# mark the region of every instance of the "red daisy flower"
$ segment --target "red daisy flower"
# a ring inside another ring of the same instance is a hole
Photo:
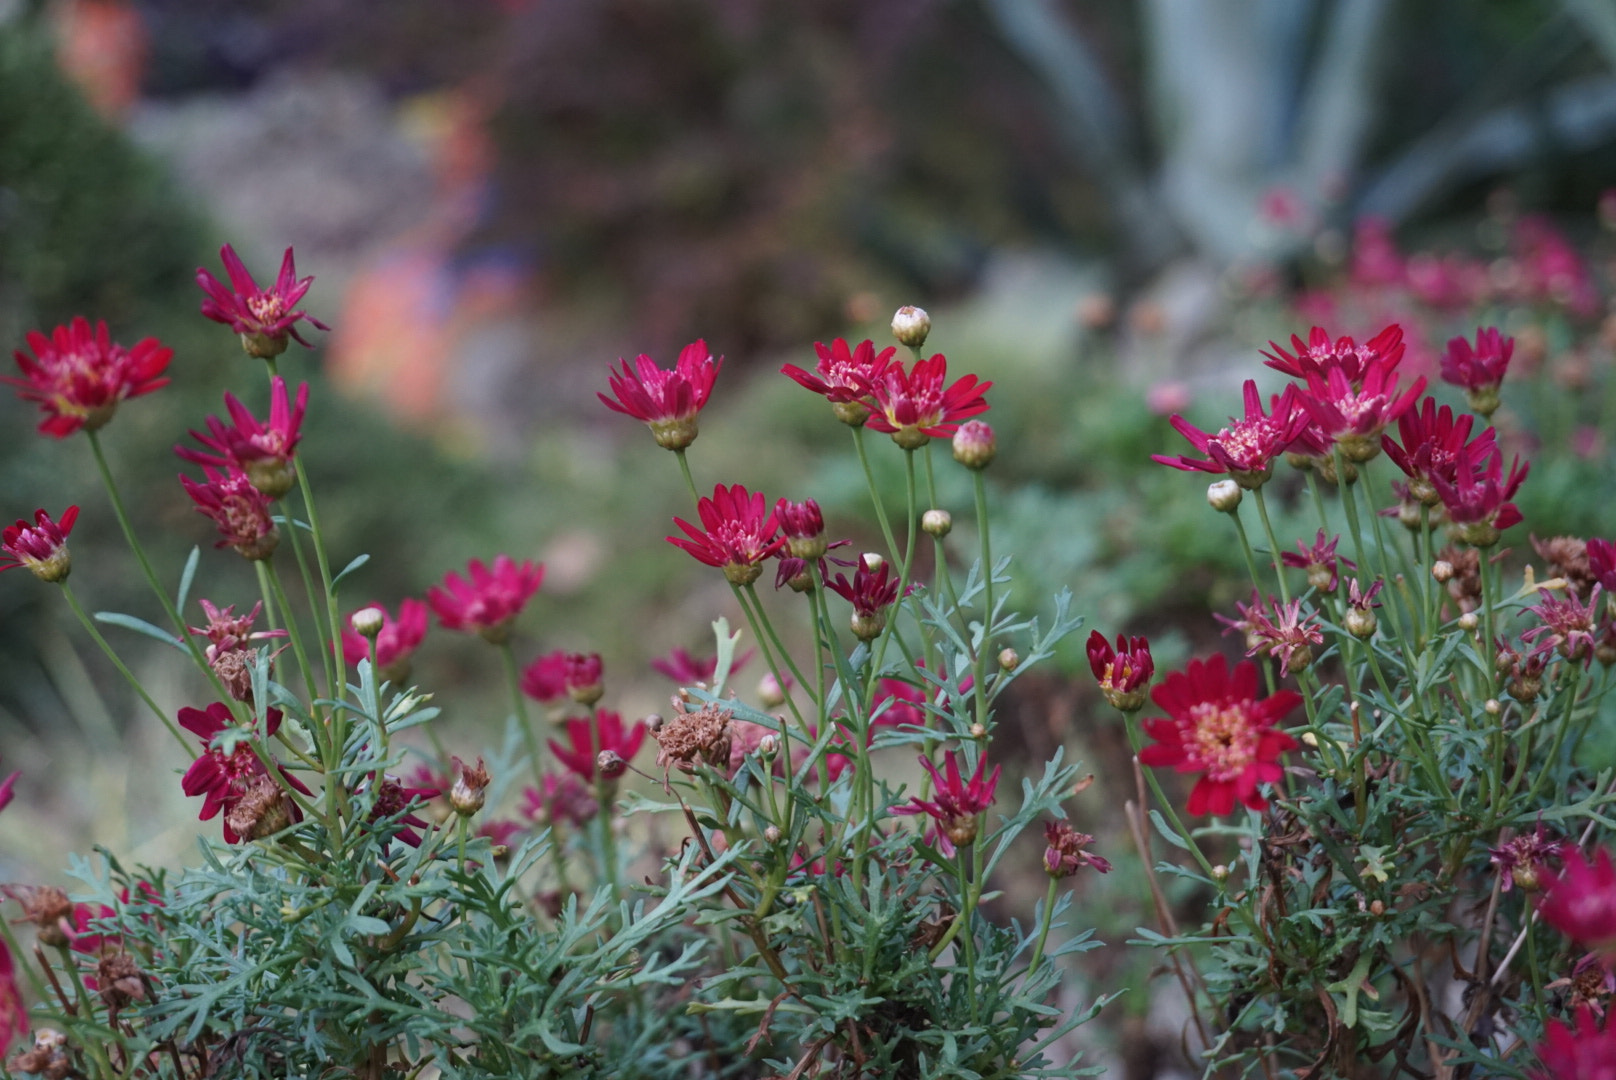
[[[791,557],[806,560],[818,559],[825,554],[828,544],[824,537],[825,528],[822,512],[816,501],[811,498],[797,504],[780,497],[775,504],[774,512],[781,525],[781,530],[786,540],[786,547]]]
[[[974,375],[963,376],[945,389],[947,359],[940,352],[927,359],[916,360],[907,372],[901,361],[888,364],[874,381],[871,393],[875,407],[867,422],[871,429],[890,434],[901,448],[912,450],[924,445],[930,438],[952,436],[962,421],[987,411],[989,407],[983,396],[993,383],[978,381]]]
[[[892,808],[893,815],[927,814],[937,823],[937,847],[946,855],[953,855],[956,845],[972,843],[977,833],[977,816],[992,805],[1002,766],[996,766],[991,775],[985,776],[986,758],[982,756],[969,782],[963,781],[956,759],[955,751],[950,750],[945,755],[946,776],[940,773],[928,757],[922,756],[918,760],[932,777],[934,800],[928,801],[914,796],[910,805]]]
[[[1254,380],[1246,380],[1243,387],[1245,419],[1231,419],[1229,425],[1214,434],[1203,432],[1176,414],[1170,418],[1171,425],[1208,459],[1203,461],[1184,456],[1152,455],[1152,461],[1182,470],[1227,474],[1246,490],[1260,487],[1271,475],[1273,461],[1307,430],[1311,422],[1308,412],[1301,407],[1295,389],[1288,387],[1284,393],[1270,397],[1270,413],[1264,413],[1261,396]]]
[[[682,687],[692,686],[699,682],[705,683],[710,681],[716,673],[717,661],[716,655],[701,661],[683,648],[674,648],[666,657],[650,660],[650,666]],[[730,671],[733,676],[752,658],[753,650],[749,649],[732,660]]]
[[[296,324],[304,320],[324,332],[331,328],[296,307],[312,284],[313,276],[297,279],[292,247],[287,248],[275,283],[271,288],[261,289],[230,245],[225,244],[220,252],[230,283],[227,287],[205,268],[198,268],[196,280],[206,295],[200,311],[208,319],[229,326],[240,335],[244,349],[251,356],[270,359],[286,351],[289,336],[306,347],[313,347],[299,334]]]
[[[1368,365],[1360,382],[1350,379],[1342,367],[1331,367],[1326,375],[1311,371],[1307,377],[1307,390],[1299,396],[1324,436],[1334,440],[1347,460],[1357,462],[1370,460],[1381,451],[1381,433],[1387,425],[1406,413],[1424,391],[1426,380],[1422,375],[1402,394],[1398,394],[1398,377],[1394,368],[1382,359]]]
[[[1194,815],[1231,813],[1237,800],[1259,812],[1268,806],[1257,785],[1279,781],[1283,774],[1278,761],[1280,754],[1297,746],[1295,738],[1273,727],[1301,702],[1301,695],[1284,689],[1259,702],[1256,698],[1258,677],[1255,665],[1244,660],[1230,672],[1221,654],[1206,661],[1191,661],[1183,673],[1172,673],[1152,692],[1152,700],[1170,716],[1143,721],[1143,729],[1157,744],[1141,749],[1139,761],[1153,767],[1174,766],[1178,772],[1203,772],[1189,796],[1187,811]]]
[[[712,358],[705,340],[697,340],[683,349],[672,370],[661,370],[647,354],[638,355],[633,370],[627,361],[620,359],[623,370],[610,369],[609,385],[615,400],[597,392],[598,397],[609,409],[631,416],[648,424],[658,445],[671,450],[680,450],[690,445],[698,435],[697,413],[706,405],[723,360]]]
[[[1607,593],[1616,592],[1616,544],[1600,538],[1592,538],[1587,541],[1586,548],[1590,573],[1593,578],[1605,587]]]
[[[1453,481],[1434,474],[1430,479],[1459,540],[1476,547],[1490,547],[1498,541],[1500,532],[1523,520],[1518,508],[1510,501],[1528,474],[1531,465],[1521,463],[1518,457],[1512,460],[1508,476],[1503,475],[1502,453],[1496,444],[1477,440],[1464,448],[1456,461]]]
[[[1580,1009],[1570,1026],[1557,1019],[1549,1021],[1545,1029],[1545,1041],[1533,1049],[1544,1069],[1530,1074],[1533,1080],[1610,1080],[1616,1073],[1612,1063],[1616,1061],[1616,1024],[1600,1031],[1591,1008]]]
[[[271,406],[268,424],[260,423],[233,394],[226,392],[224,399],[233,424],[227,424],[213,416],[207,417],[208,434],[192,430],[189,434],[213,453],[181,446],[175,446],[175,453],[182,458],[203,465],[244,472],[258,489],[273,499],[282,497],[295,483],[295,473],[292,463],[309,394],[308,384],[301,384],[294,403],[289,403],[285,379],[276,374],[271,381]]]
[[[391,820],[397,827],[394,837],[410,847],[419,848],[423,836],[416,830],[431,829],[431,823],[410,811],[442,795],[441,788],[426,786],[406,786],[393,777],[384,775],[376,785],[374,801],[367,820],[372,824]]]
[[[1291,340],[1294,356],[1270,340],[1269,345],[1273,352],[1264,352],[1265,365],[1291,377],[1305,381],[1315,375],[1326,378],[1331,370],[1340,370],[1350,384],[1361,385],[1371,367],[1380,366],[1389,371],[1401,363],[1405,350],[1401,325],[1391,324],[1363,345],[1357,345],[1350,335],[1334,339],[1321,327],[1313,327],[1306,343],[1293,333]]]
[[[703,497],[698,502],[698,514],[705,532],[677,517],[675,522],[689,538],[667,537],[668,541],[684,549],[702,563],[722,569],[729,580],[736,585],[750,584],[760,575],[762,561],[779,551],[786,543],[785,537],[776,537],[778,518],[772,511],[765,516],[766,500],[761,492],[749,494],[744,486],[738,484],[728,489],[718,484],[711,499]]]
[[[1608,851],[1601,849],[1592,863],[1577,852],[1563,852],[1565,865],[1561,873],[1544,881],[1545,893],[1538,910],[1542,919],[1575,942],[1604,952],[1616,945],[1616,870]]]
[[[203,740],[205,749],[182,777],[182,789],[188,797],[205,796],[199,820],[209,820],[224,811],[228,812],[241,801],[258,778],[268,776],[264,766],[246,738],[238,739],[228,751],[214,745],[216,738],[227,731],[241,731],[228,707],[217,701],[204,710],[186,707],[180,710],[177,718],[180,725]],[[265,713],[265,738],[273,737],[281,723],[282,713],[272,708]],[[277,766],[288,783],[302,794],[312,794],[304,784],[282,766]],[[238,843],[241,839],[227,815],[222,832],[227,843]],[[301,820],[301,812],[293,802],[285,800],[292,821]]]
[[[872,340],[865,340],[851,350],[845,339],[837,338],[828,347],[822,343],[814,343],[818,359],[814,375],[795,365],[784,365],[780,371],[801,385],[825,397],[832,404],[836,417],[849,426],[861,426],[869,419],[870,409],[862,400],[875,392],[876,384],[892,360],[897,348],[888,347],[877,354]]]
[[[594,705],[603,695],[603,663],[600,654],[566,653],[563,677],[565,691],[571,699],[585,706]]]
[[[250,561],[270,558],[278,544],[280,534],[272,518],[268,499],[242,471],[222,473],[204,465],[205,482],[197,482],[182,474],[179,479],[195,505],[195,509],[216,522],[220,537],[215,547],[231,546]]]
[[[77,317],[67,326],[57,326],[48,337],[37,331],[29,332],[26,339],[33,357],[20,350],[13,354],[23,377],[3,377],[0,381],[17,386],[20,398],[37,403],[46,415],[37,430],[57,438],[65,438],[79,430],[96,431],[111,419],[121,401],[152,392],[168,384],[169,380],[161,377],[174,353],[153,338],[147,338],[128,349],[111,341],[105,322],[98,321],[93,329],[84,317]]]
[[[521,684],[522,693],[546,706],[554,705],[567,696],[566,675],[568,664],[568,654],[561,649],[537,657],[522,671]]]
[[[1450,340],[1441,361],[1441,380],[1465,389],[1468,405],[1478,413],[1490,417],[1500,404],[1499,389],[1507,371],[1514,347],[1514,338],[1504,338],[1496,327],[1477,329],[1474,348],[1465,337],[1456,337]]]
[[[29,1019],[26,1007],[16,981],[16,968],[12,957],[4,941],[0,941],[0,1057],[6,1054],[14,1039],[25,1038],[29,1030]]]
[[[523,814],[538,825],[566,822],[580,829],[598,813],[599,807],[592,791],[572,771],[558,774],[552,773],[544,774],[540,787],[524,788],[521,807]]]
[[[1114,649],[1103,634],[1096,630],[1091,632],[1086,649],[1092,671],[1099,683],[1102,693],[1113,707],[1125,712],[1134,712],[1142,707],[1146,699],[1146,690],[1154,672],[1154,663],[1146,637],[1119,635]]]
[[[852,604],[855,609],[850,623],[852,631],[861,641],[868,641],[878,636],[886,628],[887,610],[897,599],[900,582],[886,560],[867,557],[860,561],[850,582],[844,574],[838,572],[833,579],[826,581],[826,586]]]
[[[1451,485],[1456,480],[1459,461],[1466,451],[1474,423],[1474,417],[1468,414],[1455,415],[1449,405],[1438,406],[1434,398],[1426,397],[1418,408],[1406,411],[1398,419],[1399,444],[1389,435],[1382,435],[1382,445],[1388,456],[1409,478],[1408,493],[1410,497],[1428,506],[1434,506],[1441,502],[1433,482],[1438,476]],[[1490,448],[1494,443],[1494,429],[1488,427],[1470,446]]]
[[[469,560],[466,579],[451,571],[447,573],[441,586],[428,589],[427,600],[446,629],[475,631],[491,643],[500,644],[508,639],[511,626],[527,602],[540,589],[545,567],[528,560],[518,564],[505,554],[495,556],[491,569],[478,559]]]
[[[598,757],[605,752],[613,752],[625,762],[630,761],[643,743],[646,733],[646,724],[640,720],[625,732],[620,712],[598,709],[592,719],[570,718],[566,721],[566,732],[570,746],[564,746],[553,739],[547,742],[558,760],[571,772],[587,782],[593,782],[596,776]]]
[[[20,519],[0,532],[0,572],[17,567],[26,567],[41,581],[60,582],[67,578],[71,569],[71,556],[65,540],[74,527],[79,511],[78,506],[72,506],[64,513],[60,522],[55,522],[44,509],[37,509],[33,527]]]
[[[411,657],[424,638],[429,622],[429,607],[423,602],[412,597],[400,601],[396,620],[379,604],[367,605],[382,615],[382,627],[376,636],[376,657],[370,657],[370,641],[345,621],[342,632],[342,646],[345,663],[356,666],[360,660],[371,659],[381,678],[396,684],[408,677]]]

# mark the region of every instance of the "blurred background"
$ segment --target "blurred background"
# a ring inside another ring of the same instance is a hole
[[[660,539],[689,505],[672,459],[594,398],[612,361],[644,352],[668,365],[684,343],[704,337],[726,365],[691,458],[698,479],[821,501],[833,534],[877,547],[861,469],[822,401],[776,374],[782,362],[812,366],[814,341],[877,339],[899,304],[926,306],[952,371],[993,379],[995,550],[1015,554],[1025,610],[1070,587],[1090,629],[1151,634],[1161,669],[1221,644],[1206,611],[1245,597],[1240,565],[1193,476],[1149,464],[1149,454],[1187,449],[1165,422],[1176,411],[1212,429],[1237,408],[1240,379],[1265,376],[1256,349],[1314,325],[1365,338],[1396,320],[1411,341],[1404,371],[1431,375],[1448,337],[1497,323],[1518,339],[1499,430],[1534,466],[1520,503],[1536,536],[1611,534],[1616,400],[1609,301],[1616,230],[1616,7],[1598,0],[837,0],[802,5],[751,0],[279,0],[249,5],[197,0],[0,1],[0,343],[86,315],[127,343],[153,334],[175,349],[171,387],[125,406],[103,437],[161,574],[173,582],[193,544],[204,550],[195,596],[251,607],[253,575],[183,498],[170,449],[234,391],[262,410],[263,376],[226,329],[199,318],[194,272],[232,242],[262,283],[289,244],[315,282],[306,306],[334,329],[282,358],[281,372],[314,385],[304,445],[337,563],[373,552],[346,595],[396,605],[474,558],[502,552],[547,563],[546,587],[519,624],[524,655],[560,648],[604,654],[611,707],[643,715],[672,688],[646,665],[675,646],[710,655],[712,619],[740,620],[721,581]],[[18,800],[0,820],[0,880],[60,880],[64,854],[101,843],[134,862],[193,857],[196,807],[179,794],[176,758],[51,590],[22,573],[0,576],[0,770],[22,769]],[[1123,734],[1097,698],[1075,638],[1056,666],[1019,684],[997,745],[1024,772],[1062,745],[1107,777],[1071,804],[1119,871],[1079,885],[1108,948],[1074,978],[1074,998],[1126,981],[1137,987],[1084,1037],[1118,1077],[1173,1075],[1183,1019],[1146,953],[1119,944],[1147,920],[1139,865],[1111,808],[1130,795]],[[0,404],[0,516],[80,505],[73,583],[90,608],[156,617],[98,486],[85,440],[38,437],[32,411],[9,395]],[[479,641],[434,629],[417,657],[415,679],[438,694],[451,742],[472,753],[505,738],[497,661]],[[202,683],[137,634],[111,637],[164,706],[201,705]],[[969,528],[969,483],[947,468],[939,499]],[[901,497],[901,461],[878,452],[878,478]]]

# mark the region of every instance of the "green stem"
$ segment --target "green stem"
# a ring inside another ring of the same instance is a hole
[[[324,674],[333,699],[337,698],[337,676],[333,669],[337,654],[340,650],[340,635],[336,640],[336,644],[327,649],[319,613],[321,594],[315,584],[300,535],[300,530],[284,500],[281,504],[281,515],[286,527],[286,533],[299,569],[299,573],[303,584],[322,652]],[[283,609],[283,616],[289,623],[294,618],[290,607]]]
[[[295,619],[291,618],[291,609],[277,576],[270,567],[267,560],[255,560],[255,568],[261,593],[264,597],[270,630],[280,628],[286,629],[294,654],[304,678],[310,701],[310,710],[314,712],[314,702],[318,697],[317,688]],[[276,626],[274,616],[277,604],[285,617],[282,628]]]
[[[984,591],[984,611],[980,643],[975,650],[973,661],[973,673],[976,702],[977,722],[986,728],[987,721],[986,652],[991,646],[990,636],[995,616],[994,591],[994,571],[991,547],[991,534],[984,477],[980,470],[973,470],[974,499],[980,544]]]
[[[316,559],[320,571],[325,600],[326,614],[330,630],[329,642],[340,647],[341,633],[337,594],[333,584],[329,560],[310,485],[301,457],[296,457],[293,462],[314,544]],[[331,668],[327,666],[332,699],[340,698],[342,689]],[[329,665],[333,658],[328,650],[324,660]]]
[[[676,457],[688,489],[694,501],[699,505],[701,497],[695,484],[687,459],[685,450],[681,448],[675,451]]]
[[[540,751],[531,723],[529,714],[521,688],[520,676],[512,647],[508,641],[499,646],[508,687],[521,733],[530,758],[530,765],[535,782],[542,789],[543,780],[540,764]]]
[[[731,581],[730,587],[759,644],[769,668],[785,695],[786,704],[806,738],[810,730],[793,697],[787,690],[785,673],[775,655],[771,643],[779,644],[761,611],[761,605],[756,614],[746,600],[747,592]]]
[[[865,696],[866,711],[871,707],[887,648],[893,636],[898,633],[899,618],[912,576],[916,534],[918,529],[916,476],[914,466],[914,451],[905,449],[906,481],[906,502],[909,521],[907,539],[900,571],[897,598],[890,611],[887,622],[873,649],[873,659]]]
[[[1227,512],[1229,517],[1234,524],[1240,541],[1241,550],[1247,565],[1254,589],[1260,597],[1262,590],[1262,585],[1253,550],[1249,542],[1249,538],[1237,510]]]
[[[1253,492],[1263,530],[1269,544],[1269,551],[1277,581],[1282,602],[1288,605],[1290,601],[1290,595],[1283,568],[1279,545],[1266,506],[1266,501],[1263,487],[1259,486]]]
[[[1043,957],[1046,942],[1052,920],[1059,880],[1051,875],[1049,882],[1041,918],[1040,928],[1032,959],[1025,976],[1030,978],[1037,970]]]
[[[150,710],[164,725],[180,744],[187,754],[192,756],[196,753],[175,724],[155,702],[143,686],[108,643],[77,600],[69,585],[64,579],[59,585],[71,609],[87,633],[123,676]]]
[[[851,429],[858,457],[865,475],[870,495],[888,552],[893,554],[898,550],[869,461],[864,443],[864,427],[856,426]]]
[[[774,629],[753,583],[748,583],[744,588],[757,614],[758,621],[776,650],[789,669],[798,686],[806,693],[811,693],[810,684],[799,669]],[[789,701],[791,696],[788,688],[782,682],[781,689]]]

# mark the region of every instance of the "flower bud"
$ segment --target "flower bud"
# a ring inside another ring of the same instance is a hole
[[[864,566],[867,571],[873,574],[880,571],[885,561],[880,554],[873,552],[867,552],[862,554],[861,559]]]
[[[1233,513],[1240,506],[1243,496],[1242,489],[1234,479],[1226,479],[1211,483],[1207,490],[1207,501],[1212,508],[1220,512]]]
[[[792,557],[805,560],[815,560],[824,555],[827,545],[824,535],[824,523],[821,510],[815,500],[807,499],[800,503],[793,503],[781,498],[776,504],[776,515],[781,524],[781,530],[787,541],[787,550]]]
[[[962,424],[954,434],[952,442],[953,455],[956,461],[970,469],[979,471],[991,463],[996,454],[996,442],[992,427],[984,422],[970,419]]]
[[[768,825],[763,832],[763,838],[766,843],[773,845],[780,843],[782,835],[781,830],[776,825]]]
[[[971,724],[969,731],[970,736],[974,739],[980,739],[986,737],[987,733],[986,727],[979,723]]]
[[[375,638],[381,631],[385,623],[385,612],[378,607],[372,606],[361,609],[353,614],[350,619],[350,625],[355,632],[366,638]]]
[[[759,755],[765,760],[772,760],[779,751],[779,737],[774,734],[767,734],[760,739],[757,748]]]
[[[491,778],[481,757],[474,768],[467,765],[456,756],[452,760],[453,771],[458,774],[450,793],[449,800],[454,811],[463,817],[473,815],[483,808],[486,796],[485,792]]]
[[[1410,531],[1418,531],[1422,529],[1422,504],[1417,501],[1404,501],[1399,503],[1397,515],[1400,524]]]
[[[1006,647],[999,652],[997,659],[999,665],[1004,672],[1012,672],[1019,666],[1021,659],[1018,652],[1014,648]]]
[[[1483,709],[1489,716],[1496,717],[1500,715],[1502,711],[1502,704],[1496,699],[1489,699],[1483,704]]]
[[[1451,562],[1444,560],[1437,560],[1432,567],[1432,576],[1438,583],[1446,583],[1453,579],[1456,573],[1456,569]]]
[[[566,691],[573,701],[585,706],[593,706],[604,695],[603,674],[603,664],[599,654],[570,653],[565,656],[564,683]]]
[[[597,773],[603,780],[608,781],[617,780],[627,769],[627,762],[617,752],[610,750],[604,750],[597,755],[596,764]]]
[[[892,319],[891,328],[894,337],[903,345],[917,349],[923,346],[931,330],[931,321],[928,314],[924,309],[915,306],[908,305],[898,308]]]
[[[813,575],[805,569],[803,572],[794,575],[786,582],[792,590],[800,594],[812,591],[815,586]]]
[[[1361,640],[1368,640],[1374,634],[1378,624],[1377,619],[1372,610],[1355,608],[1349,608],[1344,620],[1345,627],[1351,635]]]
[[[1468,632],[1472,632],[1476,630],[1479,624],[1479,618],[1475,612],[1465,612],[1458,617],[1457,624],[1460,629]]]
[[[295,484],[295,469],[290,461],[274,457],[253,459],[245,464],[244,470],[252,486],[272,500],[280,499],[288,493]]]
[[[952,517],[948,511],[940,509],[929,509],[922,515],[921,526],[923,531],[939,539],[946,537],[952,530]]]
[[[1211,869],[1211,875],[1214,880],[1220,883],[1227,880],[1230,875],[1230,870],[1225,864],[1216,864]]]
[[[861,640],[867,642],[879,636],[886,627],[886,615],[884,611],[877,611],[865,614],[855,611],[850,620],[850,628],[853,634]]]
[[[1371,901],[1368,907],[1369,914],[1378,917],[1384,915],[1387,909],[1383,901],[1377,898]]]
[[[757,695],[759,700],[765,708],[774,709],[785,703],[786,696],[780,682],[772,672],[767,672],[760,677],[757,689]]]

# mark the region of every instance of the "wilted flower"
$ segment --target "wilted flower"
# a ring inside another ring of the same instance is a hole
[[[222,653],[246,649],[251,641],[288,637],[285,629],[253,631],[252,627],[262,609],[262,602],[257,602],[249,613],[243,616],[236,616],[234,612],[235,605],[229,605],[221,609],[205,598],[198,601],[209,622],[205,627],[188,627],[191,634],[207,638],[209,642],[205,655],[210,662]]]
[[[257,488],[273,500],[285,495],[295,483],[295,471],[292,464],[310,389],[306,383],[299,386],[295,403],[289,403],[285,379],[276,374],[271,381],[271,403],[269,421],[261,424],[234,395],[228,392],[223,396],[233,424],[227,424],[214,415],[207,418],[208,434],[193,430],[189,433],[212,453],[181,446],[175,446],[175,453],[181,458],[203,465],[244,472]]]
[[[413,598],[406,598],[400,602],[395,620],[380,603],[369,605],[369,610],[381,613],[381,627],[375,636],[375,657],[370,657],[370,641],[350,625],[343,626],[342,648],[346,664],[357,665],[360,660],[371,659],[380,679],[398,685],[410,676],[412,654],[420,645],[428,628],[429,609],[426,603]]]
[[[1093,836],[1076,831],[1068,822],[1051,820],[1045,822],[1046,848],[1043,859],[1043,864],[1047,874],[1053,878],[1060,879],[1073,875],[1084,866],[1091,866],[1100,873],[1108,873],[1112,867],[1109,861],[1084,849],[1095,841]]]
[[[446,629],[474,631],[492,643],[500,644],[508,639],[511,626],[527,602],[539,590],[544,574],[544,566],[527,560],[519,564],[505,554],[495,556],[491,569],[478,559],[469,560],[466,579],[451,571],[445,575],[443,585],[428,589],[427,600]]]
[[[231,327],[241,338],[244,350],[252,357],[271,360],[285,351],[290,337],[306,347],[313,347],[299,334],[296,323],[305,320],[322,332],[330,328],[297,307],[312,283],[314,277],[296,278],[293,250],[287,247],[274,286],[262,290],[228,243],[220,252],[230,283],[227,287],[204,268],[197,268],[197,282],[206,295],[200,311],[207,318]]]
[[[1540,821],[1533,832],[1521,834],[1500,847],[1489,849],[1490,861],[1499,871],[1502,891],[1508,892],[1518,883],[1524,891],[1532,892],[1538,889],[1545,875],[1553,870],[1551,863],[1557,863],[1576,847],[1563,840],[1550,839]]]
[[[277,547],[280,535],[272,518],[268,498],[254,486],[244,472],[221,473],[209,467],[204,467],[205,482],[200,483],[182,474],[179,479],[199,512],[210,517],[217,525],[220,537],[215,547],[231,546],[245,558],[255,561],[268,559]]]
[[[1102,693],[1113,707],[1125,712],[1136,712],[1145,703],[1148,686],[1154,672],[1154,663],[1146,637],[1119,635],[1114,648],[1102,633],[1093,630],[1087,642],[1087,654],[1092,671],[1098,681]]]
[[[972,843],[977,835],[977,816],[992,805],[1002,766],[996,766],[991,775],[985,776],[986,756],[979,757],[978,764],[969,782],[963,781],[954,750],[945,754],[945,774],[940,773],[928,757],[923,756],[918,760],[932,777],[934,799],[929,801],[914,796],[910,805],[892,808],[893,815],[927,814],[937,823],[938,848],[946,855],[953,855],[956,845]]]
[[[18,387],[19,398],[37,403],[46,415],[37,430],[57,438],[64,438],[82,429],[93,432],[108,423],[121,401],[146,394],[166,386],[169,380],[161,377],[172,357],[172,350],[163,346],[154,338],[145,338],[129,349],[111,342],[105,322],[97,322],[93,330],[85,318],[77,317],[67,326],[56,326],[49,338],[37,331],[29,332],[26,339],[33,356],[19,350],[13,354],[23,377],[3,377],[0,381]]]
[[[1274,614],[1271,620],[1261,606],[1254,606],[1244,611],[1247,621],[1248,656],[1264,651],[1281,662],[1281,677],[1286,676],[1293,670],[1302,671],[1311,664],[1314,656],[1313,646],[1323,644],[1323,637],[1314,612],[1303,615],[1301,598],[1286,603],[1270,597],[1269,605]]]
[[[945,389],[946,359],[941,353],[927,359],[916,360],[907,372],[902,362],[894,362],[886,367],[875,381],[872,394],[875,405],[868,422],[870,429],[891,434],[898,446],[912,450],[924,445],[931,437],[951,437],[962,421],[989,410],[984,395],[993,383],[980,381],[973,375],[963,376]]]
[[[1483,416],[1490,417],[1500,404],[1499,389],[1507,371],[1514,347],[1514,338],[1504,338],[1496,327],[1477,329],[1475,347],[1463,337],[1455,337],[1449,341],[1441,362],[1441,378],[1446,382],[1465,389],[1468,405]]]
[[[463,817],[474,815],[483,808],[490,776],[483,760],[480,756],[475,766],[469,765],[456,756],[451,758],[451,772],[456,776],[449,794],[449,802],[455,813]]]
[[[815,342],[817,357],[816,374],[812,374],[795,365],[784,365],[780,371],[801,385],[825,397],[832,405],[837,418],[850,426],[863,426],[870,414],[870,407],[861,400],[873,394],[875,385],[892,361],[897,348],[889,346],[877,353],[872,340],[866,340],[851,349],[845,340],[837,338],[829,346]]]
[[[674,521],[689,537],[667,537],[668,541],[685,550],[702,563],[722,569],[729,580],[736,585],[750,584],[760,575],[762,561],[779,551],[786,543],[785,538],[776,536],[778,522],[775,513],[765,514],[766,500],[762,493],[749,493],[744,486],[737,484],[730,489],[718,484],[711,499],[703,497],[697,503],[702,530],[679,518]]]
[[[1258,789],[1259,784],[1277,782],[1283,774],[1278,762],[1281,753],[1296,748],[1297,740],[1273,727],[1302,701],[1300,694],[1283,689],[1260,701],[1256,699],[1258,678],[1255,665],[1243,660],[1230,672],[1221,654],[1204,661],[1191,661],[1183,673],[1172,673],[1151,694],[1156,705],[1168,712],[1169,717],[1144,720],[1142,729],[1157,744],[1141,749],[1138,760],[1151,767],[1174,766],[1178,772],[1203,772],[1192,791],[1186,809],[1192,815],[1231,813],[1237,800],[1254,810],[1266,810],[1267,802]]]
[[[614,397],[596,394],[608,408],[643,421],[649,426],[658,445],[671,450],[683,450],[694,441],[698,433],[697,415],[706,404],[723,361],[712,357],[704,339],[685,346],[671,370],[661,370],[647,354],[638,355],[632,369],[627,361],[620,360],[623,370],[610,369],[609,385]]]
[[[1540,540],[1534,535],[1530,537],[1533,548],[1547,564],[1551,576],[1565,578],[1570,589],[1578,596],[1586,595],[1589,587],[1597,580],[1590,563],[1587,542],[1577,537],[1561,536]],[[1612,590],[1607,586],[1607,594]]]
[[[1545,595],[1540,604],[1527,609],[1538,616],[1541,622],[1521,635],[1524,642],[1537,642],[1539,649],[1557,648],[1566,659],[1587,664],[1591,658],[1598,622],[1599,599],[1602,587],[1596,584],[1585,604],[1568,592],[1565,596]]]
[[[1315,541],[1310,547],[1299,540],[1297,544],[1299,553],[1283,552],[1280,557],[1283,565],[1305,569],[1309,586],[1322,592],[1334,592],[1338,583],[1338,563],[1355,570],[1357,565],[1335,553],[1341,537],[1333,537],[1326,542],[1325,530],[1320,528]]]
[[[248,733],[239,728],[228,707],[221,703],[213,703],[205,710],[182,708],[178,714],[178,724],[203,740],[204,750],[182,777],[182,789],[188,797],[205,796],[199,820],[209,820],[223,811],[228,812],[222,833],[227,843],[238,843],[243,837],[228,813],[253,792],[256,781],[261,778],[275,784],[247,738]],[[302,819],[300,809],[277,786],[275,796],[288,816],[288,823]],[[272,708],[265,713],[265,738],[273,737],[281,723],[282,713]],[[311,793],[303,783],[283,767],[278,766],[282,776],[294,789],[306,795]],[[231,731],[241,731],[241,736],[227,750],[214,744],[220,735]]]
[[[732,725],[732,711],[713,704],[704,704],[694,710],[688,709],[680,696],[673,699],[674,715],[658,725],[652,733],[659,746],[656,764],[666,772],[673,767],[685,772],[694,772],[702,765],[724,769],[730,768],[735,728],[741,725]],[[760,725],[752,724],[747,726],[757,740],[748,743],[749,748],[756,749],[766,731]]]
[[[1229,425],[1212,434],[1201,431],[1176,414],[1169,419],[1173,427],[1207,458],[1203,461],[1184,456],[1152,455],[1153,461],[1181,470],[1228,474],[1241,488],[1254,489],[1261,486],[1271,475],[1273,462],[1310,426],[1310,416],[1299,404],[1293,387],[1271,398],[1269,414],[1264,412],[1261,396],[1254,380],[1246,380],[1243,387],[1245,419],[1231,419]]]
[[[625,731],[620,713],[599,708],[591,719],[569,718],[565,725],[569,746],[550,739],[548,744],[558,760],[573,773],[588,782],[593,782],[596,776],[598,754],[610,750],[626,761],[631,761],[643,742],[647,727],[642,720]]]
[[[43,509],[36,509],[35,524],[31,526],[21,518],[0,532],[0,572],[17,567],[25,567],[42,581],[58,583],[68,578],[71,568],[71,556],[66,541],[76,522],[79,511],[78,506],[70,506],[58,523]]]

